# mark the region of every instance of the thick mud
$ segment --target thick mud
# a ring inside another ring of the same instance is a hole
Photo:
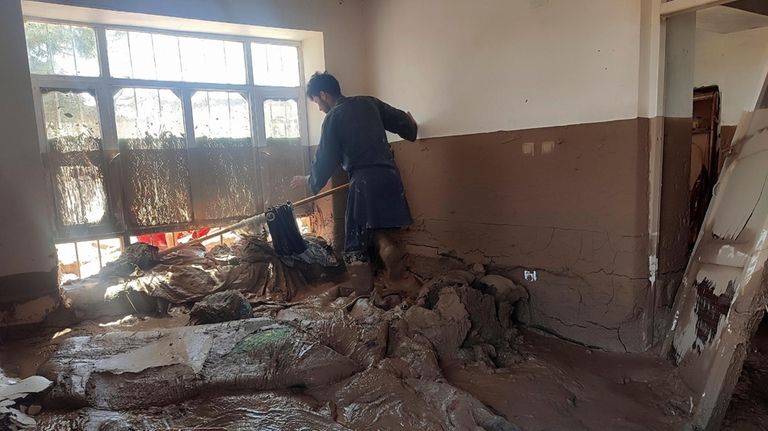
[[[524,330],[518,348],[523,358],[517,366],[494,370],[483,365],[447,367],[444,371],[450,383],[468,392],[500,414],[528,431],[561,430],[579,431],[584,430],[680,430],[689,408],[685,390],[676,378],[673,367],[657,357],[600,352]]]
[[[503,277],[485,274],[481,267],[470,271],[455,269],[430,274],[417,294],[409,295],[396,289],[383,290],[369,298],[338,298],[338,288],[332,283],[299,290],[290,302],[264,299],[251,302],[255,318],[187,327],[187,316],[175,308],[171,318],[130,318],[108,325],[89,322],[52,335],[46,332],[3,348],[3,367],[18,374],[39,373],[55,382],[41,400],[44,411],[36,417],[40,430],[150,430],[171,428],[353,430],[678,430],[687,415],[687,396],[670,365],[652,357],[596,351],[519,328],[513,317],[526,300],[528,292]],[[39,367],[21,363],[25,353],[33,356]]]

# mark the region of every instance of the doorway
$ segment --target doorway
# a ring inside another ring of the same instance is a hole
[[[688,257],[692,251],[700,230],[722,165],[720,157],[721,152],[719,128],[720,122],[720,92],[717,85],[698,88],[693,91],[693,108],[692,137],[690,157],[689,198],[689,215]]]

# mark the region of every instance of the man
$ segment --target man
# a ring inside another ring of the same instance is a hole
[[[403,277],[402,254],[391,236],[392,231],[411,224],[412,220],[399,172],[386,136],[387,130],[413,142],[417,135],[417,125],[410,113],[403,112],[373,97],[365,96],[346,97],[342,95],[339,83],[330,73],[318,73],[313,75],[307,85],[307,95],[325,115],[320,142],[310,175],[293,177],[292,187],[309,186],[313,195],[318,193],[340,165],[350,174],[350,185],[347,204],[345,227],[345,251],[344,256],[350,278],[348,288],[361,295],[370,293],[373,285],[370,252],[375,244],[392,282]]]

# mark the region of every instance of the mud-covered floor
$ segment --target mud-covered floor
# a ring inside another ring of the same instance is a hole
[[[748,354],[745,360],[741,375],[736,387],[730,404],[723,422],[722,431],[763,431],[768,429],[768,319],[764,318],[759,327],[751,343]]]
[[[596,351],[521,328],[511,328],[510,349],[505,353],[485,342],[468,325],[463,346],[451,352],[444,345],[458,338],[431,339],[433,347],[422,337],[398,338],[399,322],[419,320],[394,308],[384,312],[363,299],[349,309],[340,310],[326,303],[333,286],[325,284],[297,298],[293,306],[276,313],[262,313],[283,322],[311,321],[302,333],[309,343],[326,337],[320,334],[361,328],[362,338],[354,334],[351,339],[364,344],[362,351],[351,343],[346,347],[327,339],[319,341],[335,350],[343,366],[355,370],[339,370],[330,365],[313,365],[308,381],[281,385],[254,385],[263,388],[251,390],[239,384],[236,390],[219,387],[154,405],[127,403],[115,392],[124,389],[131,397],[131,384],[141,380],[141,372],[109,386],[106,405],[87,397],[72,402],[69,407],[59,399],[45,404],[43,413],[37,417],[41,429],[156,429],[206,426],[215,429],[310,429],[452,429],[468,429],[466,424],[489,430],[678,430],[687,410],[686,399],[668,363],[651,356],[609,353]],[[107,319],[83,322],[70,328],[42,328],[22,339],[2,344],[0,362],[7,374],[22,377],[42,371],[37,368],[58,355],[69,367],[73,361],[86,361],[96,351],[92,341],[80,356],[72,349],[74,340],[98,340],[88,335],[127,332],[134,339],[157,328],[173,328],[187,324],[185,310],[176,307],[169,317]],[[388,347],[377,353],[369,332],[385,320],[389,326]],[[322,325],[329,312],[346,323],[338,327]],[[441,289],[443,300],[455,299],[454,286]],[[432,308],[442,320],[447,314],[440,299]],[[61,376],[74,379],[76,374],[60,370]],[[474,347],[468,348],[466,341],[475,337]],[[430,357],[436,360],[436,368],[430,370]],[[315,314],[314,308],[324,309],[326,313]],[[215,328],[219,338],[225,329]],[[453,329],[443,321],[445,332]],[[285,359],[270,356],[270,362]],[[495,415],[507,420],[499,423]],[[320,332],[311,329],[321,324]]]

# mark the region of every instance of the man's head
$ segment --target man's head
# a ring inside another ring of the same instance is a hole
[[[342,95],[339,83],[335,77],[327,72],[316,72],[310,79],[307,85],[307,95],[312,101],[316,103],[321,111],[325,113],[329,112],[331,108],[335,105],[338,99]]]

